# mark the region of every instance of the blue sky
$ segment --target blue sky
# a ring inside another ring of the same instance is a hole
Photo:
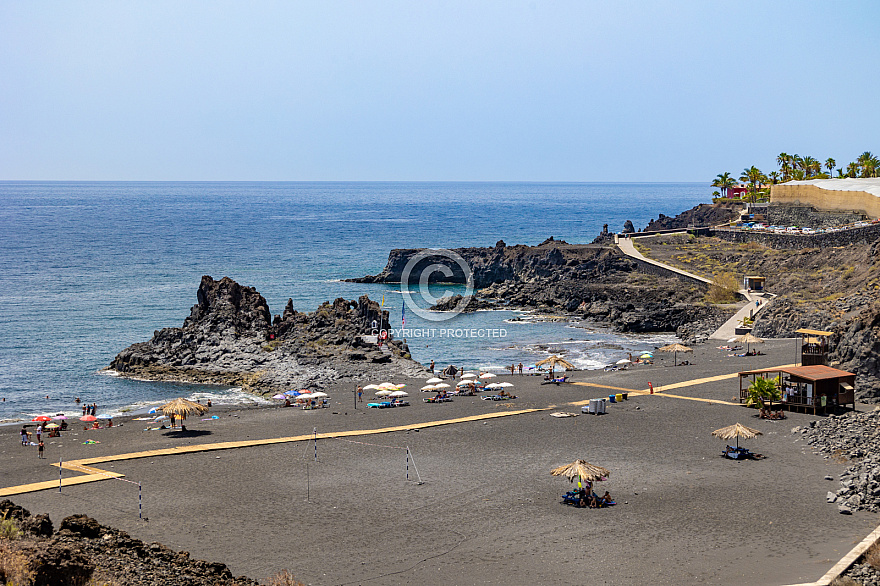
[[[880,152],[879,2],[778,2],[479,1],[149,2],[0,2],[0,180],[490,180],[561,181],[708,181],[721,171],[738,172],[752,164],[770,172],[779,152],[835,158],[840,166],[867,150]]]

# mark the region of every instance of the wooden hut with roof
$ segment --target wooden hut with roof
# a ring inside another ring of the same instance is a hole
[[[740,388],[739,398],[741,403],[748,398],[748,388],[757,377],[770,378],[779,378],[782,397],[781,405],[789,410],[804,411],[812,410],[813,414],[834,412],[837,406],[851,405],[855,410],[854,387],[856,374],[823,365],[806,365],[790,367],[779,367],[739,372]],[[744,381],[748,383],[743,387]]]
[[[819,365],[828,365],[828,355],[831,350],[830,338],[834,332],[803,328],[796,330],[798,337],[797,339],[800,347],[800,362],[802,366]]]

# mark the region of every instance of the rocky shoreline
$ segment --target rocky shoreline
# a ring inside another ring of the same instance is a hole
[[[380,311],[379,304],[364,296],[356,301],[337,299],[332,303],[326,302],[312,313],[297,312],[289,299],[283,314],[272,317],[265,299],[253,288],[240,285],[227,276],[218,281],[204,275],[197,292],[198,301],[181,327],[158,330],[148,342],[134,344],[118,354],[108,367],[123,376],[145,379],[239,386],[250,392],[264,395],[294,388],[322,389],[333,382],[360,379],[368,368],[371,374],[383,378],[396,375],[419,376],[425,372],[425,367],[412,360],[407,345],[399,341],[391,341],[381,349],[361,337],[374,320],[388,327],[388,313]]]

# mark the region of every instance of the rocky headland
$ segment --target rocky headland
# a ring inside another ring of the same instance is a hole
[[[370,331],[373,321],[388,327],[388,312],[380,312],[379,304],[364,296],[356,301],[339,298],[332,303],[326,302],[311,313],[297,312],[290,299],[282,314],[273,317],[263,296],[253,288],[240,285],[226,276],[218,281],[204,275],[197,292],[197,302],[181,327],[157,330],[150,341],[133,344],[118,354],[109,367],[124,376],[145,379],[239,386],[251,392],[265,394],[296,388],[320,389],[332,382],[361,379],[365,374],[384,379],[397,374],[420,377],[425,371],[423,366],[412,360],[407,345],[394,339],[381,349],[360,337]]]
[[[0,519],[3,523],[0,538],[0,584],[44,586],[81,586],[89,584],[123,584],[130,586],[258,586],[258,582],[245,577],[234,577],[225,564],[191,559],[187,551],[176,552],[159,543],[145,543],[131,537],[126,533],[100,524],[93,519],[84,515],[69,516],[63,519],[58,530],[54,531],[52,520],[45,514],[35,515],[8,500],[0,501]]]

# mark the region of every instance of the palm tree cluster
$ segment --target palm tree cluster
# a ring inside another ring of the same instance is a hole
[[[828,157],[824,163],[827,173],[822,171],[823,164],[813,157],[809,156],[790,155],[783,152],[778,155],[777,162],[780,166],[782,181],[812,179],[826,179],[831,178],[837,164],[834,158]],[[860,177],[864,178],[877,177],[880,172],[880,159],[867,150],[859,156],[855,162],[851,162],[844,168],[836,168],[838,178],[855,178]]]
[[[777,163],[780,167],[779,171],[774,171],[766,175],[754,166],[744,169],[738,179],[749,186],[748,192],[754,198],[764,184],[810,179],[830,179],[837,164],[834,158],[829,157],[823,163],[811,156],[790,155],[783,152],[778,155]],[[845,168],[836,168],[838,178],[874,178],[880,176],[880,159],[868,150],[859,156],[856,161],[849,163]],[[737,180],[728,172],[717,175],[711,185],[721,191],[712,194],[727,197],[728,189],[737,185]],[[823,172],[823,165],[827,172]]]

